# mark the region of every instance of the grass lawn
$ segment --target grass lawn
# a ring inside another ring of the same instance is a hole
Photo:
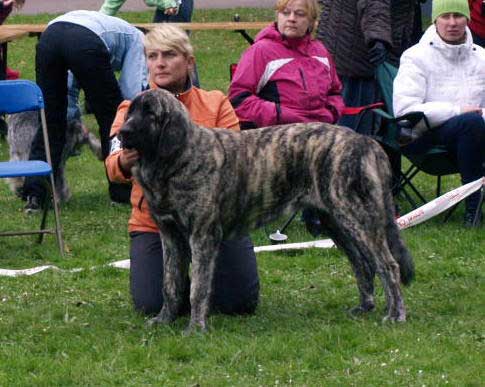
[[[172,327],[145,328],[145,318],[133,312],[128,287],[128,271],[100,266],[109,262],[128,258],[128,207],[110,205],[103,165],[85,148],[81,155],[70,159],[67,173],[73,194],[72,200],[61,208],[64,235],[68,252],[64,260],[59,256],[54,238],[50,237],[41,245],[35,244],[32,237],[1,238],[0,243],[0,268],[18,269],[50,264],[66,269],[81,268],[86,270],[73,273],[49,271],[30,277],[0,278],[0,386],[24,385],[108,385],[219,386],[352,386],[371,385],[430,386],[485,386],[485,230],[463,230],[462,225],[463,208],[459,207],[445,225],[440,217],[402,232],[415,259],[416,281],[404,291],[409,321],[404,324],[382,323],[384,300],[381,285],[377,283],[377,311],[361,318],[351,318],[346,311],[359,301],[353,274],[343,253],[335,249],[258,254],[262,285],[261,302],[255,315],[242,317],[210,316],[211,331],[207,335],[181,336],[188,318],[179,319]],[[247,43],[235,32],[197,31],[192,34],[202,87],[228,91],[229,63],[236,62]],[[26,226],[39,219],[22,215],[23,203],[12,195],[5,184],[0,183],[0,201],[2,230]],[[26,38],[9,44],[9,64],[29,79],[34,79],[35,38]],[[273,11],[258,9],[196,10],[194,21],[229,21],[236,12],[245,20],[272,20]],[[51,15],[10,17],[8,23],[41,23],[52,19]],[[288,231],[291,241],[309,240],[300,222],[295,220]],[[151,12],[119,14],[131,22],[151,22]],[[417,184],[431,197],[434,189],[434,179],[422,176]],[[265,230],[252,233],[255,245],[269,244]],[[460,186],[458,176],[445,177],[445,190]],[[8,159],[8,148],[3,138],[0,142],[0,160]],[[93,117],[85,116],[88,127],[96,128]],[[402,202],[403,213],[410,209]]]

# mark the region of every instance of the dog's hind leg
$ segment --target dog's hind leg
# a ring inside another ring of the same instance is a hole
[[[355,273],[361,299],[361,305],[354,309],[354,311],[366,311],[373,303],[373,281],[374,273],[377,272],[383,284],[387,305],[387,313],[384,319],[394,321],[405,321],[406,316],[405,309],[400,287],[400,276],[399,265],[393,257],[389,248],[384,228],[378,230],[363,219],[352,217],[349,213],[345,214],[341,211],[338,222],[334,222],[333,231],[338,236],[336,242],[345,250]],[[379,224],[379,219],[373,219],[374,225]]]
[[[375,310],[374,291],[375,265],[370,261],[365,258],[353,241],[340,232],[337,227],[329,227],[325,230],[335,244],[346,253],[350,262],[355,275],[360,297],[360,304],[350,309],[350,314],[356,314],[366,313]],[[330,220],[323,217],[321,219],[323,225],[328,225]]]
[[[161,232],[164,265],[163,280],[163,305],[160,313],[149,321],[149,325],[158,324],[167,324],[174,321],[183,308],[185,299],[190,259],[190,248],[185,236],[174,221],[166,221],[159,224]]]

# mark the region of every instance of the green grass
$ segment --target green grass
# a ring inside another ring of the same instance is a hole
[[[0,278],[0,385],[77,385],[258,386],[282,385],[323,386],[399,385],[404,386],[483,386],[485,357],[485,246],[483,230],[464,230],[461,225],[463,209],[459,208],[445,225],[439,217],[402,233],[415,259],[417,274],[416,282],[404,290],[409,322],[395,325],[382,323],[384,300],[381,285],[377,286],[377,312],[353,320],[346,311],[357,303],[357,292],[353,275],[344,255],[338,249],[258,254],[258,261],[262,284],[261,303],[255,315],[243,317],[216,315],[210,317],[211,332],[204,336],[181,336],[188,319],[181,319],[171,327],[145,328],[145,318],[133,312],[128,287],[128,271],[99,266],[128,256],[127,222],[130,208],[111,206],[107,196],[107,186],[102,165],[85,148],[81,156],[70,159],[67,173],[73,193],[72,201],[62,207],[62,219],[68,253],[64,260],[59,256],[54,239],[48,236],[40,247],[31,237],[4,238],[0,239],[0,268],[26,268],[46,264],[54,264],[64,269],[82,267],[85,271],[74,273],[49,271],[30,277]],[[228,90],[228,64],[236,61],[247,44],[234,32],[193,32],[201,81],[204,88]],[[2,229],[26,227],[36,220],[22,214],[23,203],[12,195],[5,184],[0,183],[0,201]],[[34,79],[34,38],[28,38],[9,44],[9,63],[27,78]],[[241,13],[243,20],[272,20],[273,10],[239,10],[196,11],[194,21],[230,20],[235,12]],[[309,239],[296,219],[288,231],[292,241]],[[11,17],[9,23],[37,23],[49,20],[50,16],[43,15],[32,17]],[[151,13],[127,13],[120,15],[130,21],[150,22]],[[435,180],[422,176],[417,183],[431,197]],[[263,229],[252,234],[256,245],[269,243]],[[457,177],[445,178],[445,191],[460,184]],[[0,143],[0,159],[7,159],[7,147],[3,139]],[[93,117],[86,117],[89,127],[95,128]],[[410,209],[402,202],[403,213]]]

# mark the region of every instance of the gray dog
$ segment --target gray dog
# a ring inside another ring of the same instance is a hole
[[[321,123],[283,125],[239,132],[222,129],[205,129],[192,123],[183,105],[167,91],[153,90],[141,94],[133,101],[120,134],[123,147],[137,149],[140,157],[132,172],[141,185],[152,215],[160,229],[163,242],[164,266],[163,290],[164,304],[160,313],[150,323],[169,323],[176,319],[182,305],[186,278],[191,261],[191,318],[188,330],[206,327],[215,261],[221,240],[233,237],[303,207],[312,207],[321,211],[323,221],[336,244],[346,252],[355,273],[360,294],[360,304],[355,310],[364,312],[374,309],[374,278],[376,271],[383,283],[387,304],[386,320],[405,321],[406,315],[399,283],[409,284],[414,274],[413,260],[404,245],[393,217],[393,202],[390,187],[390,170],[386,155],[375,141],[345,128]]]
[[[41,126],[39,112],[35,111],[29,111],[10,115],[8,118],[8,129],[7,140],[9,145],[11,161],[28,160],[33,138],[38,130]],[[86,143],[100,161],[102,159],[100,142],[93,133],[84,131],[81,121],[77,120],[73,120],[68,123],[68,129],[66,135],[66,141],[61,159],[55,184],[57,193],[61,201],[65,202],[70,198],[71,194],[65,176],[65,168],[66,162],[69,156],[76,152],[81,145]],[[23,178],[10,178],[8,180],[11,190],[15,193],[20,196],[24,180]]]

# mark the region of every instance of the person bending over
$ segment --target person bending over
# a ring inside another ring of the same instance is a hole
[[[109,154],[109,132],[118,106],[123,99],[134,98],[147,84],[147,69],[142,39],[144,34],[125,21],[115,17],[108,16],[98,12],[81,10],[69,12],[52,20],[40,37],[36,53],[36,80],[44,96],[46,117],[54,174],[57,179],[59,164],[65,141],[67,126],[66,120],[68,109],[68,72],[71,72],[85,93],[86,98],[94,112],[99,128],[103,159]],[[44,185],[39,177],[26,178],[22,194],[27,198],[26,212],[38,211],[43,198],[46,193]],[[46,160],[45,149],[41,129],[33,140],[30,156],[30,160]],[[119,201],[118,187],[110,184],[110,196],[113,201]],[[119,82],[116,77],[115,70],[121,70]]]

